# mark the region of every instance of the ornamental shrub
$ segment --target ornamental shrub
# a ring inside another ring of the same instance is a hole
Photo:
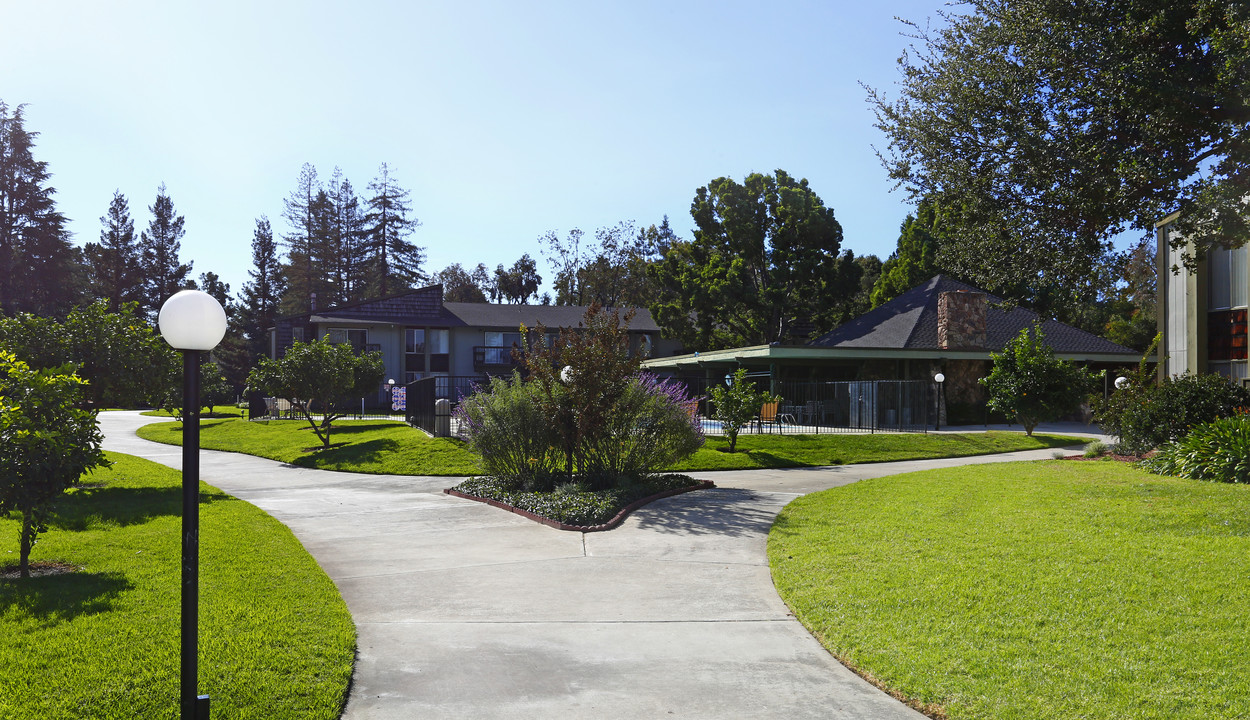
[[[1194,479],[1231,483],[1250,483],[1250,417],[1240,414],[1232,417],[1224,417],[1194,427],[1180,439],[1163,446],[1157,456],[1142,463],[1143,467],[1155,473]]]
[[[729,442],[728,452],[732,453],[736,451],[736,440],[741,428],[757,416],[765,403],[780,401],[780,397],[765,391],[758,390],[746,380],[747,370],[739,367],[733,374],[728,387],[715,386],[710,389],[711,400],[714,406],[714,418],[720,422]]]
[[[553,489],[564,463],[558,430],[545,406],[545,398],[538,384],[523,381],[519,373],[514,373],[511,378],[492,378],[488,386],[462,400],[453,414],[459,424],[461,436],[471,451],[479,455],[483,473],[512,483],[516,489],[527,491],[547,491]]]
[[[457,410],[461,432],[471,450],[480,455],[484,473],[500,478],[510,478],[523,490],[551,491],[557,483],[580,482],[592,491],[613,487],[666,467],[693,453],[704,442],[701,430],[694,419],[693,404],[682,386],[639,373],[640,358],[629,355],[628,314],[622,323],[619,314],[591,306],[579,330],[563,329],[556,345],[547,346],[545,328],[538,328],[537,341],[520,355],[521,363],[529,375],[514,374],[511,380],[493,380],[488,387],[462,402]]]
[[[1115,390],[1110,397],[1095,404],[1095,417],[1105,432],[1116,435],[1120,452],[1140,455],[1160,446],[1180,439],[1196,426],[1236,414],[1239,408],[1250,407],[1250,390],[1234,384],[1220,374],[1186,374],[1168,378],[1157,384],[1147,375],[1134,375],[1125,387]]]
[[[1046,342],[1040,325],[1023,329],[1017,337],[1008,342],[1002,353],[991,353],[993,368],[988,376],[980,380],[989,393],[988,407],[1018,421],[1029,436],[1039,423],[1054,420],[1076,410],[1091,390],[1094,377],[1089,371],[1056,357],[1052,348]]]

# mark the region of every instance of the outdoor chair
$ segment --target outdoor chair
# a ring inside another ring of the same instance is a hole
[[[779,406],[779,402],[771,402],[769,403],[764,403],[756,417],[751,421],[756,427],[758,431],[762,431],[764,426],[780,429],[784,423],[796,424],[795,418],[791,413],[785,412],[778,412]]]

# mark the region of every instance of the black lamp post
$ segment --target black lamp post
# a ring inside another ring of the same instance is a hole
[[[940,430],[940,426],[942,411],[944,404],[943,399],[943,392],[945,377],[942,372],[935,374],[933,379],[937,384],[938,388],[937,399],[937,416],[935,422],[935,431]]]
[[[180,695],[181,720],[209,720],[209,696],[197,693],[198,659],[199,434],[200,377],[199,370],[201,352],[211,351],[224,337],[227,322],[223,308],[215,298],[199,290],[183,290],[169,298],[160,309],[158,323],[161,334],[170,345],[183,354],[183,454],[182,477],[181,632]]]

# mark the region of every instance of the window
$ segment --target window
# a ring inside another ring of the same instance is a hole
[[[1222,310],[1247,306],[1247,267],[1245,246],[1230,250],[1218,246],[1209,250],[1208,259],[1209,283],[1208,288],[1208,306],[1210,310]]]
[[[425,345],[425,329],[410,328],[405,330],[405,371],[410,374],[418,375],[426,370]]]
[[[510,365],[512,361],[512,351],[514,347],[519,348],[524,346],[522,334],[518,332],[485,331],[484,336],[485,343],[483,362],[489,365]]]
[[[446,373],[449,369],[449,329],[430,329],[427,334],[427,342],[429,354],[429,371],[436,373]]]
[[[336,328],[332,328],[328,330],[329,342],[334,344],[349,343],[356,352],[363,352],[367,343],[367,330],[362,329]]]
[[[305,337],[304,332],[304,327],[300,326],[296,326],[292,328],[292,337],[294,341],[303,342]]]

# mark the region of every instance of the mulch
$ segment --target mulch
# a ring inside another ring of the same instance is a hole
[[[65,574],[75,572],[82,569],[78,566],[58,561],[31,561],[30,566],[30,574],[31,578]],[[0,566],[0,579],[13,580],[20,579],[20,563],[12,563]]]

